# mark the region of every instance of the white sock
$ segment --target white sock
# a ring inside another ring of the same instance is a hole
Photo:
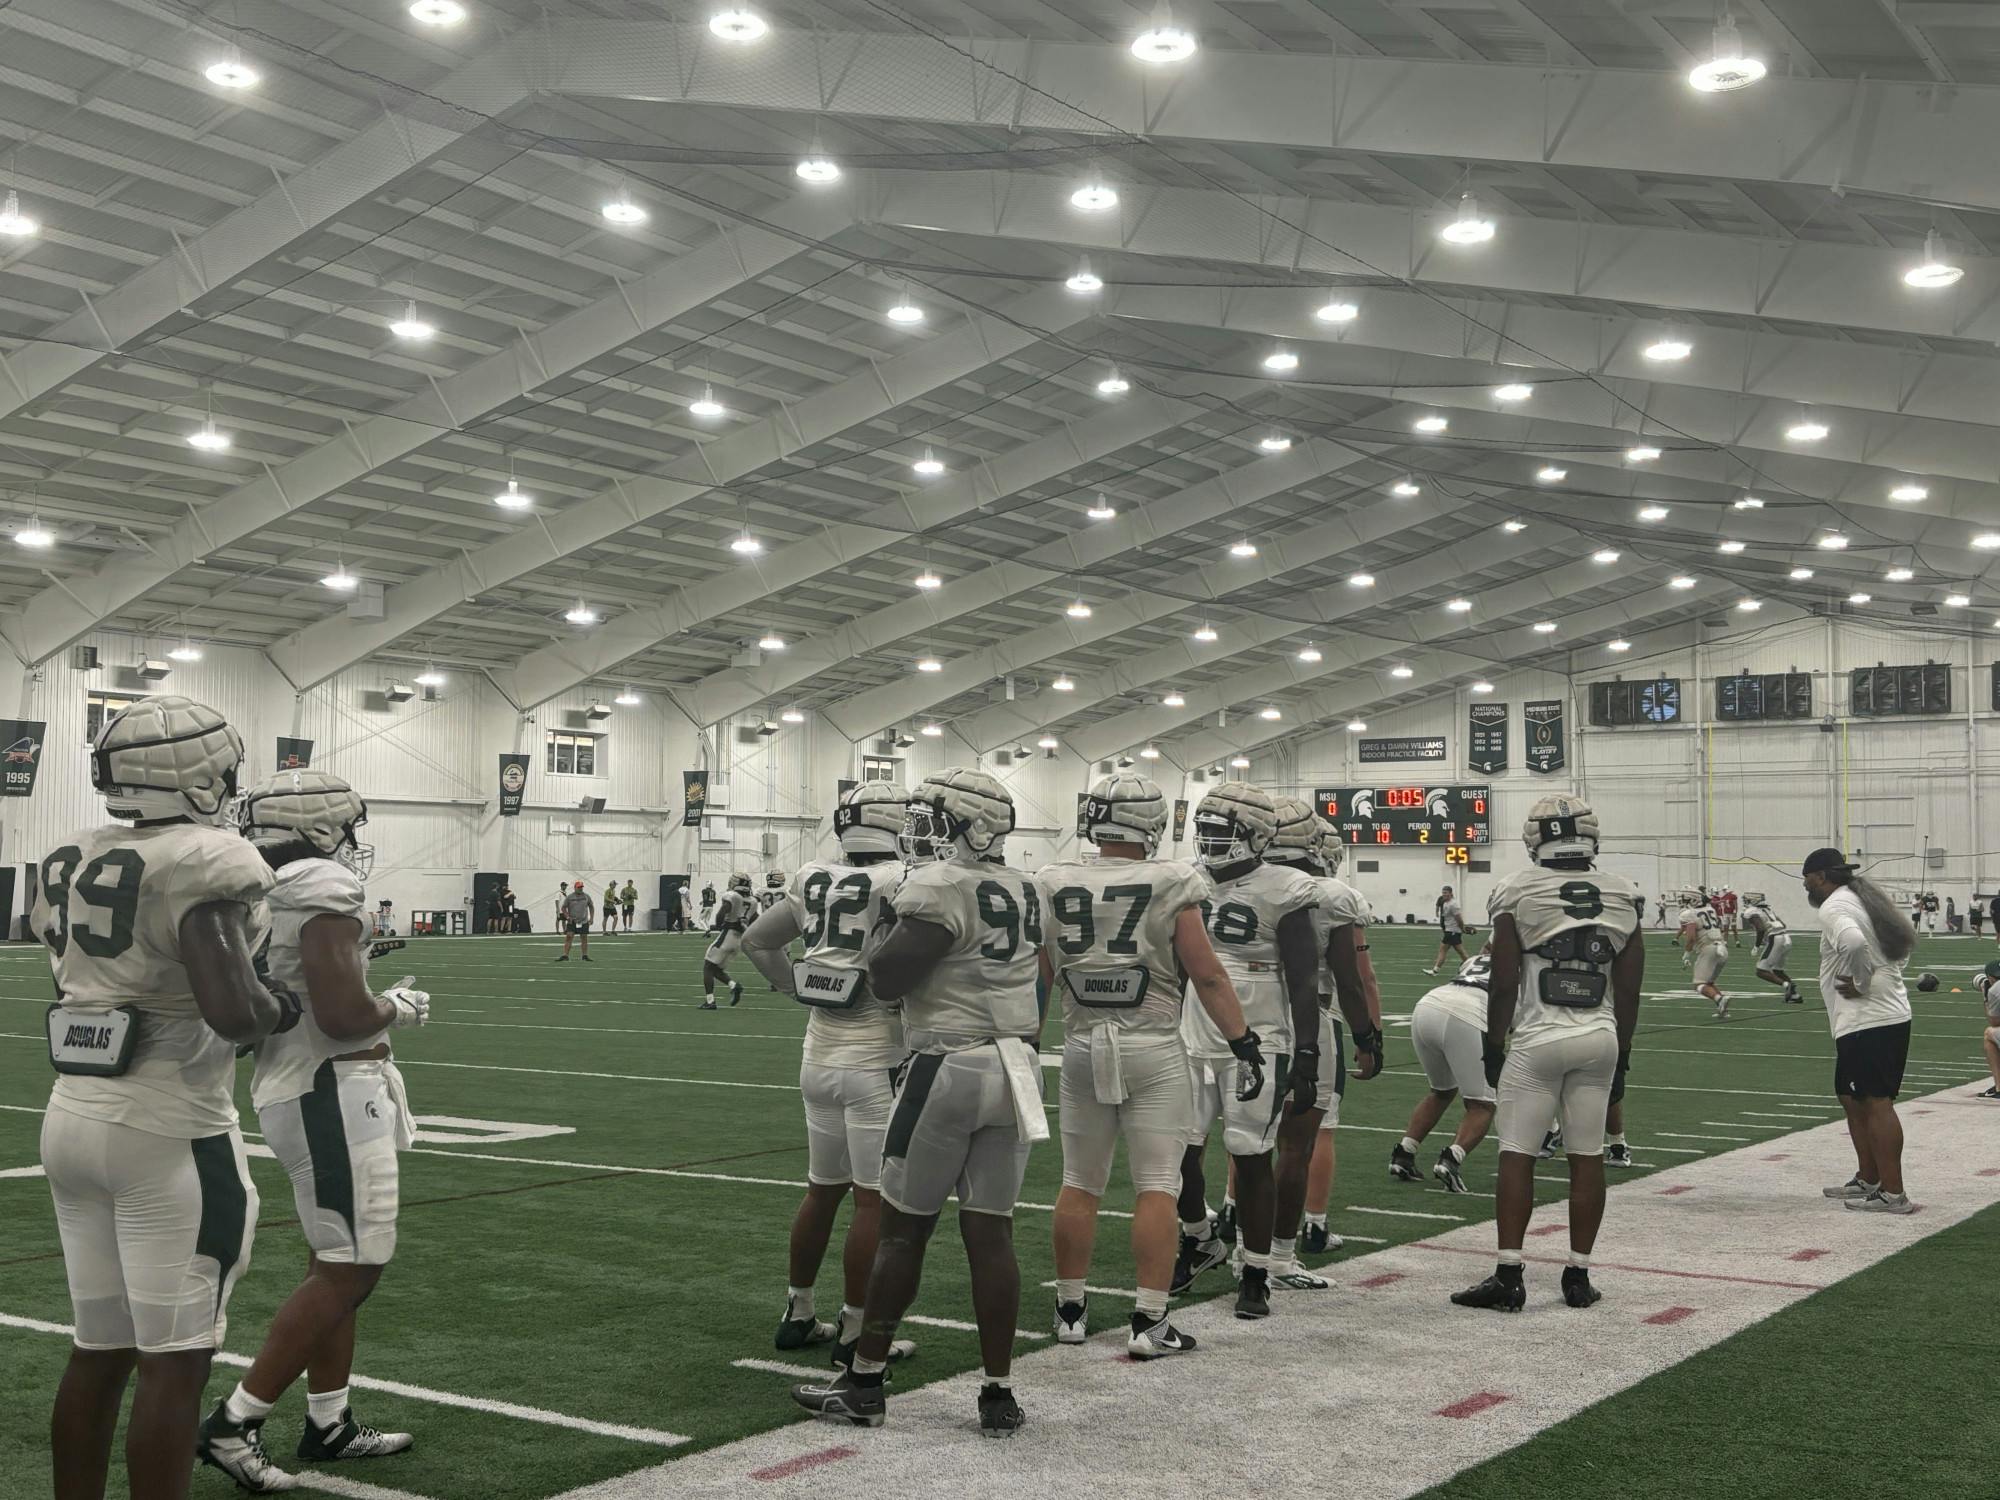
[[[1465,1152],[1454,1143],[1444,1148],[1444,1154],[1451,1156],[1455,1163],[1462,1166],[1465,1160]]]
[[[1059,1277],[1056,1282],[1057,1302],[1061,1304],[1083,1302],[1085,1298],[1085,1278],[1068,1279]]]
[[[1323,1213],[1315,1214],[1309,1213],[1305,1216],[1306,1225],[1324,1229],[1327,1224],[1327,1215]]]
[[[1607,1146],[1623,1147],[1627,1144],[1625,1136],[1621,1133],[1616,1135],[1608,1136],[1606,1140]]]
[[[813,1287],[787,1287],[787,1317],[791,1320],[806,1320],[815,1318],[815,1295]]]
[[[1296,1237],[1282,1238],[1273,1236],[1269,1259],[1273,1266],[1290,1266],[1296,1259]]]
[[[1519,1266],[1523,1264],[1523,1255],[1521,1249],[1513,1249],[1501,1248],[1498,1252],[1498,1263],[1502,1265],[1510,1265]]]
[[[1207,1217],[1196,1221],[1183,1221],[1180,1228],[1184,1234],[1199,1241],[1204,1241],[1211,1237],[1211,1222]]]
[[[309,1418],[316,1427],[324,1428],[337,1424],[349,1408],[349,1389],[344,1387],[334,1391],[324,1392],[308,1392],[308,1404]]]
[[[260,1400],[251,1395],[240,1382],[225,1402],[225,1412],[229,1419],[238,1423],[260,1421],[269,1415],[275,1403]]]
[[[1246,1247],[1243,1253],[1243,1264],[1246,1270],[1253,1268],[1262,1269],[1268,1272],[1270,1268],[1272,1257],[1268,1252],[1264,1253],[1249,1252]]]
[[[1400,1145],[1403,1150],[1414,1155],[1419,1148],[1420,1142],[1409,1135],[1404,1135],[1401,1140]]]
[[[851,1367],[856,1376],[879,1375],[886,1370],[888,1361],[875,1361],[857,1353]]]
[[[1155,1322],[1165,1319],[1170,1295],[1166,1289],[1151,1289],[1139,1287],[1135,1309],[1139,1315]]]
[[[863,1308],[843,1303],[839,1317],[838,1341],[843,1344],[854,1342],[859,1336],[862,1324]]]
[[[1010,1385],[1010,1376],[1005,1374],[996,1375],[982,1369],[982,1380],[987,1385],[1006,1387]]]
[[[1590,1254],[1571,1249],[1568,1258],[1568,1265],[1588,1271],[1590,1264]]]

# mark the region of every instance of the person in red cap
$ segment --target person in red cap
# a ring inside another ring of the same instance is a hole
[[[1824,1190],[1826,1197],[1863,1212],[1907,1214],[1915,1210],[1905,1191],[1901,1165],[1903,1132],[1893,1104],[1902,1082],[1910,1042],[1912,1011],[1903,972],[1917,936],[1909,919],[1876,884],[1863,878],[1839,849],[1821,847],[1807,856],[1802,868],[1803,888],[1821,920],[1820,983],[1836,1045],[1835,1091],[1844,1110],[1857,1158],[1857,1171],[1848,1182]]]

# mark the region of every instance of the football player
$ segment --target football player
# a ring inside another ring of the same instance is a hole
[[[1563,1120],[1570,1182],[1568,1213],[1571,1252],[1561,1279],[1564,1301],[1573,1308],[1589,1307],[1602,1296],[1589,1282],[1589,1261],[1605,1206],[1603,1141],[1609,1097],[1623,1083],[1638,1013],[1644,968],[1644,945],[1638,936],[1637,887],[1623,876],[1594,868],[1600,839],[1597,816],[1579,796],[1560,795],[1541,799],[1532,808],[1523,833],[1533,868],[1504,879],[1491,895],[1491,971],[1484,1055],[1485,1077],[1496,1086],[1500,1158],[1496,1202],[1498,1263],[1492,1276],[1450,1298],[1455,1305],[1517,1311],[1526,1303],[1521,1249],[1532,1212],[1538,1142],[1552,1117]]]
[[[603,895],[601,909],[605,932],[609,934],[617,931],[619,907],[617,882],[615,878],[609,878]]]
[[[1343,1249],[1343,1237],[1329,1230],[1327,1222],[1336,1161],[1338,1101],[1344,1093],[1345,1066],[1336,1069],[1336,1107],[1323,1118],[1307,1179],[1304,1221],[1300,1229],[1299,1246],[1305,1253],[1319,1255]],[[1355,956],[1374,1027],[1381,1028],[1381,1002],[1379,984],[1373,966],[1367,929],[1375,920],[1373,909],[1364,896],[1360,898],[1363,917],[1354,934]],[[1327,875],[1338,879],[1343,859],[1343,848],[1336,830],[1329,823],[1322,831],[1321,860]],[[1323,965],[1321,977],[1322,986],[1331,986],[1331,976]],[[1339,1017],[1332,1017],[1336,1037],[1340,1030]]]
[[[1177,1243],[1175,1210],[1192,1086],[1181,1028],[1183,978],[1241,1068],[1235,1087],[1251,1103],[1264,1087],[1262,1055],[1202,924],[1206,882],[1191,864],[1154,857],[1170,810],[1160,786],[1143,776],[1121,773],[1098,780],[1085,800],[1083,838],[1098,848],[1097,860],[1052,863],[1037,874],[1046,896],[1041,976],[1062,1002],[1065,1032],[1059,1099],[1064,1181],[1053,1216],[1056,1283],[1055,1337],[1062,1344],[1082,1344],[1087,1336],[1086,1284],[1100,1208],[1117,1142],[1123,1139],[1136,1198],[1131,1233],[1138,1294],[1127,1351],[1142,1360],[1189,1352],[1196,1340],[1173,1327],[1166,1316]]]
[[[1974,982],[1983,999],[1986,1022],[1982,1035],[1982,1046],[1993,1082],[1991,1086],[1974,1097],[2000,1101],[2000,981],[2000,960],[1988,963]],[[1976,900],[1971,909],[1978,910]]]
[[[752,884],[749,874],[739,872],[731,875],[716,911],[711,929],[715,935],[704,955],[703,968],[704,1002],[697,1008],[712,1011],[717,1009],[714,993],[716,981],[721,980],[729,986],[732,1007],[740,1003],[743,995],[742,985],[727,974],[726,967],[741,946],[743,935],[752,917]]]
[[[1043,901],[1035,880],[1005,867],[1003,841],[1016,824],[1013,798],[995,778],[980,769],[954,767],[927,776],[910,797],[904,837],[907,851],[930,860],[911,869],[894,901],[895,924],[871,952],[866,970],[871,993],[902,1008],[909,1063],[900,1083],[885,1140],[878,1247],[866,1290],[861,1338],[851,1362],[827,1384],[794,1386],[793,1400],[818,1414],[872,1428],[884,1420],[883,1378],[897,1325],[915,1296],[927,1245],[946,1200],[956,1193],[985,1375],[977,1401],[981,1432],[1009,1438],[1025,1420],[1008,1384],[1020,1290],[1010,1222],[1033,1141],[1048,1134],[1037,1050],[1042,1016],[1037,983]]]
[[[260,1433],[277,1400],[299,1375],[306,1374],[308,1413],[297,1456],[308,1461],[352,1460],[402,1452],[414,1443],[410,1434],[385,1433],[356,1422],[348,1406],[357,1314],[396,1248],[399,1153],[415,1136],[400,1074],[390,1059],[389,1029],[426,1023],[430,997],[405,980],[377,996],[369,987],[365,884],[374,851],[357,840],[367,807],[346,781],[318,769],[283,770],[250,792],[239,811],[239,827],[277,879],[268,899],[272,931],[261,958],[266,981],[286,1008],[286,1020],[258,1045],[251,1095],[266,1142],[291,1180],[309,1255],[306,1278],[280,1308],[251,1369],[201,1425],[196,1455],[254,1493],[291,1489],[297,1481],[268,1458]]]
[[[1782,986],[1782,998],[1785,1003],[1803,1003],[1802,996],[1786,969],[1792,939],[1787,925],[1769,905],[1765,894],[1761,892],[1743,893],[1743,921],[1757,945],[1754,962],[1757,978]]]
[[[44,1118],[39,1153],[54,1204],[73,1309],[72,1349],[56,1398],[49,1436],[57,1496],[72,1500],[103,1496],[124,1390],[136,1370],[137,1386],[124,1445],[133,1500],[184,1500],[201,1399],[232,1292],[249,1263],[258,1210],[233,1101],[236,1047],[259,1043],[281,1020],[281,1008],[252,962],[269,929],[263,901],[273,876],[258,855],[226,825],[243,756],[242,739],[217,711],[176,694],[139,700],[107,721],[92,745],[92,781],[115,823],[75,833],[41,863],[32,892],[31,927],[50,952],[57,1001],[45,1016],[50,1060],[57,1075]]]
[[[1716,983],[1728,959],[1729,949],[1717,908],[1713,900],[1702,900],[1698,896],[1686,899],[1677,917],[1683,967],[1692,966],[1695,991],[1715,1004],[1715,1019],[1727,1019],[1730,999]]]
[[[592,961],[588,953],[588,937],[595,914],[594,903],[583,882],[579,879],[571,884],[562,904],[564,941],[562,953],[554,962],[568,961],[573,938],[580,942],[582,962]]]
[[[770,909],[786,897],[786,877],[783,871],[768,871],[765,880],[765,888],[757,893],[757,906],[760,913]]]
[[[710,926],[710,916],[717,903],[717,893],[712,881],[705,881],[701,894],[701,908],[700,917],[703,928]]]
[[[1436,901],[1436,909],[1441,931],[1441,940],[1433,965],[1423,971],[1428,976],[1436,976],[1443,967],[1447,953],[1455,954],[1460,968],[1468,961],[1464,946],[1464,923],[1461,904],[1450,885],[1445,885]]]
[[[869,992],[865,952],[905,875],[897,850],[908,798],[901,784],[869,781],[847,792],[833,813],[840,857],[804,865],[784,899],[754,920],[743,938],[744,952],[775,989],[809,1007],[800,1077],[808,1137],[808,1186],[791,1225],[788,1300],[774,1340],[781,1351],[834,1341],[836,1364],[851,1359],[861,1328],[862,1305],[877,1243],[883,1142],[894,1097],[892,1078],[905,1056],[901,1016]],[[844,1297],[837,1325],[817,1318],[813,1291],[841,1203],[851,1190],[854,1204],[843,1251]],[[803,938],[804,960],[794,965],[788,947]]]
[[[1357,945],[1368,920],[1366,904],[1354,888],[1327,873],[1327,846],[1338,859],[1338,844],[1311,804],[1298,797],[1275,798],[1279,826],[1264,854],[1265,862],[1294,869],[1311,877],[1318,897],[1313,913],[1315,947],[1319,957],[1316,993],[1319,1054],[1332,1060],[1334,1077],[1311,1108],[1287,1115],[1279,1130],[1274,1224],[1270,1262],[1270,1285],[1287,1290],[1325,1290],[1333,1282],[1303,1268],[1297,1260],[1297,1239],[1312,1172],[1325,1142],[1326,1179],[1322,1210],[1330,1197],[1334,1160],[1333,1145],[1345,1083],[1342,1027],[1332,1008],[1338,995],[1341,1011],[1355,1031],[1357,1051],[1380,1053],[1379,996],[1371,993],[1363,974]]]
[[[1246,783],[1231,780],[1215,786],[1197,807],[1193,822],[1198,859],[1210,884],[1205,916],[1210,938],[1237,993],[1246,1019],[1263,1040],[1273,1085],[1257,1099],[1239,1100],[1238,1063],[1219,1032],[1197,1006],[1184,1010],[1183,1031],[1194,1073],[1196,1111],[1183,1161],[1180,1211],[1183,1234],[1174,1285],[1181,1288],[1229,1255],[1221,1223],[1211,1222],[1205,1199],[1204,1156],[1208,1132],[1219,1118],[1235,1178],[1234,1216],[1244,1255],[1235,1315],[1255,1320],[1269,1315],[1270,1247],[1276,1208],[1272,1155],[1284,1111],[1302,1115],[1316,1105],[1319,1089],[1318,949],[1313,918],[1321,893],[1305,873],[1261,859],[1277,830],[1277,810],[1270,795]],[[1379,1053],[1361,1059],[1361,1077],[1371,1077],[1379,1066]]]
[[[628,878],[619,893],[619,903],[622,920],[622,929],[627,935],[631,932],[638,895],[637,886]]]
[[[1411,1039],[1430,1090],[1414,1107],[1401,1141],[1392,1148],[1389,1170],[1392,1179],[1415,1182],[1423,1180],[1415,1155],[1422,1141],[1438,1123],[1455,1096],[1463,1100],[1462,1118],[1454,1139],[1441,1152],[1431,1172],[1450,1192],[1467,1193],[1461,1172],[1468,1155],[1488,1134],[1495,1116],[1495,1088],[1486,1078],[1483,1059],[1491,962],[1490,947],[1473,957],[1451,980],[1420,997],[1411,1015]]]

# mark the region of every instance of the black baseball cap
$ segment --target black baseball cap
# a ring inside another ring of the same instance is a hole
[[[1835,871],[1850,871],[1858,868],[1849,861],[1840,849],[1829,847],[1822,847],[1811,852],[1803,862],[1802,876]]]

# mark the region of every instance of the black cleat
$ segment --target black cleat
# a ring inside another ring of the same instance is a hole
[[[731,989],[732,993],[731,1004],[732,1008],[741,1002],[744,992],[741,984],[732,982]]]
[[[1433,1169],[1433,1175],[1445,1188],[1448,1193],[1463,1194],[1470,1192],[1461,1175],[1461,1164],[1448,1148],[1439,1155]]]
[[[982,1435],[991,1438],[1011,1438],[1025,1423],[1025,1417],[1009,1386],[996,1383],[988,1383],[982,1387],[978,1397],[978,1413]]]
[[[1562,1273],[1561,1286],[1565,1301],[1570,1308],[1588,1308],[1601,1299],[1602,1293],[1592,1285],[1586,1268],[1575,1266],[1567,1266]]]
[[[1087,1341],[1087,1299],[1073,1302],[1057,1302],[1054,1323],[1055,1340],[1058,1344],[1081,1345]]]
[[[813,1317],[793,1318],[787,1315],[778,1326],[774,1341],[775,1348],[780,1351],[792,1351],[833,1341],[837,1338],[838,1330],[835,1325]]]
[[[299,1460],[322,1462],[384,1456],[402,1452],[414,1445],[413,1435],[405,1433],[386,1433],[355,1421],[350,1411],[344,1411],[339,1421],[326,1427],[317,1426],[308,1415],[297,1451]]]
[[[1238,1296],[1235,1306],[1235,1316],[1242,1320],[1258,1320],[1270,1315],[1269,1273],[1265,1268],[1246,1265],[1242,1270]]]
[[[1143,1361],[1191,1352],[1197,1347],[1196,1339],[1175,1329],[1164,1315],[1156,1320],[1144,1314],[1135,1312],[1132,1317],[1128,1351],[1131,1358]]]
[[[2000,1100],[2000,1085],[1991,1086],[1975,1095],[1975,1098]]]
[[[1605,1163],[1607,1167],[1626,1169],[1637,1166],[1628,1143],[1608,1144],[1605,1151]]]
[[[859,1377],[849,1369],[841,1368],[824,1384],[807,1383],[793,1386],[791,1395],[796,1404],[821,1417],[861,1427],[880,1427],[885,1419],[886,1401],[881,1375]]]
[[[1465,1290],[1451,1294],[1450,1300],[1454,1305],[1517,1312],[1525,1306],[1525,1286],[1523,1280],[1506,1281],[1496,1274]]]
[[[1411,1182],[1421,1182],[1422,1176],[1414,1153],[1406,1150],[1399,1144],[1392,1148],[1389,1173],[1392,1179]]]
[[[1325,1224],[1307,1224],[1302,1229],[1298,1245],[1304,1253],[1316,1255],[1334,1252],[1343,1248],[1344,1241]]]
[[[591,962],[593,961],[587,953],[580,955],[582,961],[587,962]]]
[[[558,957],[553,961],[559,963],[569,961],[569,956],[565,954]]]
[[[1229,1255],[1228,1247],[1214,1237],[1199,1240],[1190,1235],[1182,1234],[1170,1291],[1176,1295],[1184,1293],[1199,1274],[1225,1262]]]
[[[697,1008],[704,1011],[714,1011],[718,1008],[712,996],[699,1006]]]
[[[1236,1204],[1226,1202],[1215,1220],[1213,1233],[1215,1238],[1231,1250],[1236,1246],[1238,1235],[1238,1220]]]
[[[297,1477],[278,1468],[269,1458],[262,1445],[262,1420],[237,1423],[227,1415],[226,1403],[219,1403],[198,1428],[195,1455],[201,1462],[222,1470],[241,1488],[255,1495],[293,1490],[298,1484]]]

